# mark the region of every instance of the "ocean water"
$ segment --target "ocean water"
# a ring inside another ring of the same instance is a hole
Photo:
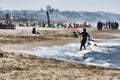
[[[88,45],[86,43],[87,48],[86,50],[82,50],[82,51],[79,50],[80,46],[80,43],[72,43],[60,46],[44,47],[40,46],[32,49],[31,50],[27,50],[15,51],[16,52],[20,52],[28,54],[30,54],[46,58],[52,58],[54,59],[67,61],[74,62],[82,63],[87,64],[93,65],[104,66],[116,68],[120,68],[120,39],[113,39],[109,40],[105,40],[102,42],[96,43],[91,41],[90,43],[92,44]],[[94,45],[96,44],[97,46]]]

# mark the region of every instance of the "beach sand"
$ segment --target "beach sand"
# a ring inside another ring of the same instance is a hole
[[[11,52],[11,50],[18,50],[29,49],[33,48],[37,46],[46,46],[61,45],[71,43],[78,42],[81,40],[78,38],[73,38],[72,31],[71,29],[62,29],[40,28],[36,28],[39,33],[40,31],[40,34],[31,34],[32,28],[28,27],[18,27],[14,30],[10,29],[12,30],[2,29],[0,31],[0,75],[0,80],[120,80],[120,70],[118,69],[114,69],[106,67],[103,67],[88,65],[72,62],[67,62],[58,60],[41,58],[41,57],[31,55],[27,54],[17,53]],[[90,32],[91,37],[97,41],[101,41],[98,39],[108,39],[117,38],[120,36],[114,36],[114,34],[120,34],[120,31],[113,30],[115,31],[110,30],[106,30],[98,32],[95,28],[92,28],[88,29],[89,34]],[[79,30],[82,31],[82,29]]]

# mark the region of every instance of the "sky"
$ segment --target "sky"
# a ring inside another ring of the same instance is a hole
[[[51,6],[56,9],[59,9],[61,11],[67,10],[72,11],[84,11],[95,12],[99,11],[110,12],[120,14],[120,0],[0,0],[0,9],[5,10],[40,10],[41,8],[46,9],[46,6],[50,5]]]

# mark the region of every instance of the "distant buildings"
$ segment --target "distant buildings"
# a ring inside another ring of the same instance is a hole
[[[52,9],[51,6],[47,6],[46,8],[48,9],[45,10],[50,11]]]
[[[51,21],[56,22],[72,22],[70,23],[77,22],[91,22],[106,21],[111,21],[115,20],[113,21],[119,21],[120,23],[120,14],[116,14],[103,12],[86,12],[78,11],[80,12],[74,11],[59,11],[59,9],[52,8],[51,6],[47,6],[45,11],[42,7],[40,10],[0,10],[0,19],[5,19],[5,15],[8,13],[12,14],[12,18],[15,20],[36,20],[43,21],[41,20],[46,21],[47,21],[46,9],[48,11],[52,9],[53,11],[50,15],[50,17]]]

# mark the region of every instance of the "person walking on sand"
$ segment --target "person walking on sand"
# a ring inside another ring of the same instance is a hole
[[[82,37],[80,48],[81,51],[83,46],[85,50],[86,49],[85,45],[87,41],[87,37],[89,38],[88,40],[90,40],[90,35],[89,34],[86,30],[86,28],[83,28],[83,32],[80,33],[79,31],[79,35],[83,36]]]

